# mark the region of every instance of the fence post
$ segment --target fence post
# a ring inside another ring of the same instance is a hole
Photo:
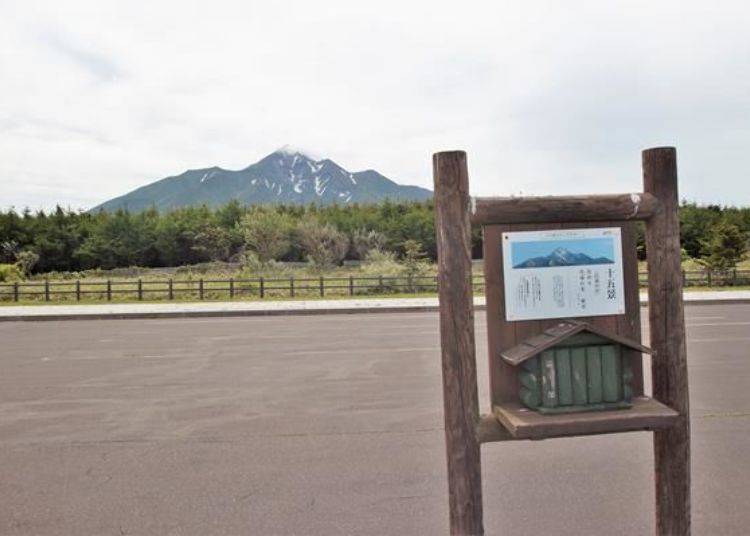
[[[260,298],[264,298],[265,296],[265,291],[264,278],[262,275],[260,278]]]
[[[204,282],[203,278],[200,278],[199,281],[199,299],[202,300],[204,299]]]
[[[231,300],[234,296],[234,279],[232,278],[230,278],[229,283],[229,288],[230,298]]]
[[[351,274],[349,277],[349,295],[352,296],[354,295],[354,282],[353,277]]]
[[[110,301],[112,300],[112,289],[111,280],[107,280],[107,300]]]
[[[649,276],[648,303],[651,348],[658,357],[652,360],[653,398],[679,412],[678,420],[670,429],[654,431],[656,522],[656,534],[664,536],[688,536],[691,530],[690,453],[690,423],[688,377],[683,298],[680,271],[681,260],[676,152],[672,147],[647,149],[642,153],[644,191],[653,195],[660,201],[661,209],[648,220],[645,233]]]
[[[470,203],[466,154],[462,151],[436,153],[433,157],[434,195],[440,288],[439,294],[442,371],[449,496],[450,533],[455,536],[484,535],[482,496],[480,446],[475,432],[479,417],[471,270],[471,228],[469,212]]]
[[[320,276],[319,280],[320,290],[320,296],[323,297],[324,297],[324,280],[323,276]]]
[[[383,279],[383,275],[379,275],[378,282],[378,289],[380,293],[382,293],[384,289]]]
[[[708,269],[707,272],[707,286],[711,287],[712,283],[712,273],[711,269]]]
[[[142,301],[143,297],[143,292],[142,281],[139,277],[138,282],[138,300],[141,301]]]
[[[173,287],[173,282],[172,278],[169,278],[168,283],[168,298],[171,302],[174,298]]]
[[[78,280],[76,280],[76,301],[80,301],[81,297],[81,286],[80,279]]]
[[[290,297],[295,297],[294,278],[294,276],[290,276]]]
[[[45,278],[45,286],[44,290],[45,296],[45,301],[49,302],[50,300],[50,287],[49,280]]]
[[[733,270],[732,285],[735,286],[737,285],[737,270],[736,266]]]
[[[13,296],[14,302],[18,302],[19,300],[19,283],[17,282],[14,283]]]

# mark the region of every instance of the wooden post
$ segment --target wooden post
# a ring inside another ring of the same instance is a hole
[[[290,297],[294,297],[295,295],[294,281],[294,277],[292,276],[290,276]]]
[[[13,288],[13,298],[14,302],[18,302],[19,300],[19,283],[15,281]]]
[[[169,277],[168,284],[168,297],[171,302],[174,299],[173,286],[173,279]]]
[[[49,302],[50,300],[50,287],[49,280],[45,279],[44,293],[45,295],[45,301]]]
[[[110,301],[112,300],[112,289],[111,280],[107,280],[107,300]]]
[[[200,278],[199,281],[199,299],[202,300],[204,299],[204,282],[203,278]]]
[[[480,535],[484,534],[482,501],[480,448],[476,433],[479,419],[471,271],[471,245],[470,206],[466,153],[462,151],[437,153],[433,155],[438,266],[444,410],[449,493],[450,529],[451,535]]]
[[[352,275],[350,275],[349,278],[349,295],[352,296],[354,295],[354,280]]]
[[[324,280],[323,276],[320,276],[319,282],[320,292],[320,296],[323,297],[324,297]]]
[[[650,345],[655,354],[652,363],[653,397],[681,414],[676,424],[669,429],[654,432],[656,503],[656,531],[658,535],[681,536],[689,535],[691,530],[690,493],[690,431],[688,383],[680,253],[676,151],[671,147],[647,149],[642,153],[644,190],[658,198],[661,208],[646,224],[646,242],[649,279],[649,302]]]
[[[261,275],[260,280],[260,298],[264,298],[265,294],[264,278]]]
[[[143,297],[143,290],[142,281],[139,277],[138,282],[138,300],[141,301],[142,301]]]
[[[81,299],[81,285],[80,280],[76,280],[76,301],[80,301]]]
[[[230,298],[231,300],[234,296],[234,279],[232,278],[230,278],[229,283],[229,290]]]

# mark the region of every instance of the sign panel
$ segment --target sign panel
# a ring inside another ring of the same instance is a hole
[[[617,227],[600,228],[568,229],[520,232],[503,232],[502,238],[506,320],[511,321],[625,314],[622,257],[621,228]]]

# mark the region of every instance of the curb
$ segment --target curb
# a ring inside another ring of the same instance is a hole
[[[141,311],[135,312],[81,313],[61,314],[55,313],[35,315],[0,315],[0,322],[66,321],[71,320],[117,320],[140,319],[193,318],[199,318],[291,316],[342,315],[352,314],[403,313],[437,312],[440,308],[436,305],[389,305],[384,306],[369,306],[322,308],[266,309],[187,311]],[[706,299],[692,299],[684,300],[684,306],[734,304],[750,304],[750,298],[708,298]],[[481,303],[474,306],[475,311],[482,311],[487,310],[485,304]],[[648,301],[642,299],[639,305],[647,307]]]
[[[683,302],[686,307],[690,306],[705,305],[720,305],[724,304],[728,305],[739,304],[750,304],[750,299],[744,298],[729,298],[725,299],[713,298],[701,300],[684,300]],[[648,302],[643,300],[641,303],[642,306],[647,306]]]
[[[385,307],[359,307],[337,308],[299,309],[207,311],[140,312],[126,313],[88,313],[36,315],[24,315],[0,316],[0,322],[60,321],[69,320],[117,320],[140,319],[182,318],[231,317],[298,316],[309,316],[343,314],[401,313],[426,312],[436,312],[440,309],[436,306],[389,306]],[[475,310],[485,310],[485,305],[475,306]]]

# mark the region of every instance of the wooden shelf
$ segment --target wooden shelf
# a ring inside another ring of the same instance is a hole
[[[492,407],[494,416],[510,434],[514,439],[540,439],[569,436],[666,429],[674,425],[679,415],[676,411],[651,398],[640,397],[633,400],[633,407],[629,409],[550,415],[543,415],[524,407],[517,403],[508,403]]]

